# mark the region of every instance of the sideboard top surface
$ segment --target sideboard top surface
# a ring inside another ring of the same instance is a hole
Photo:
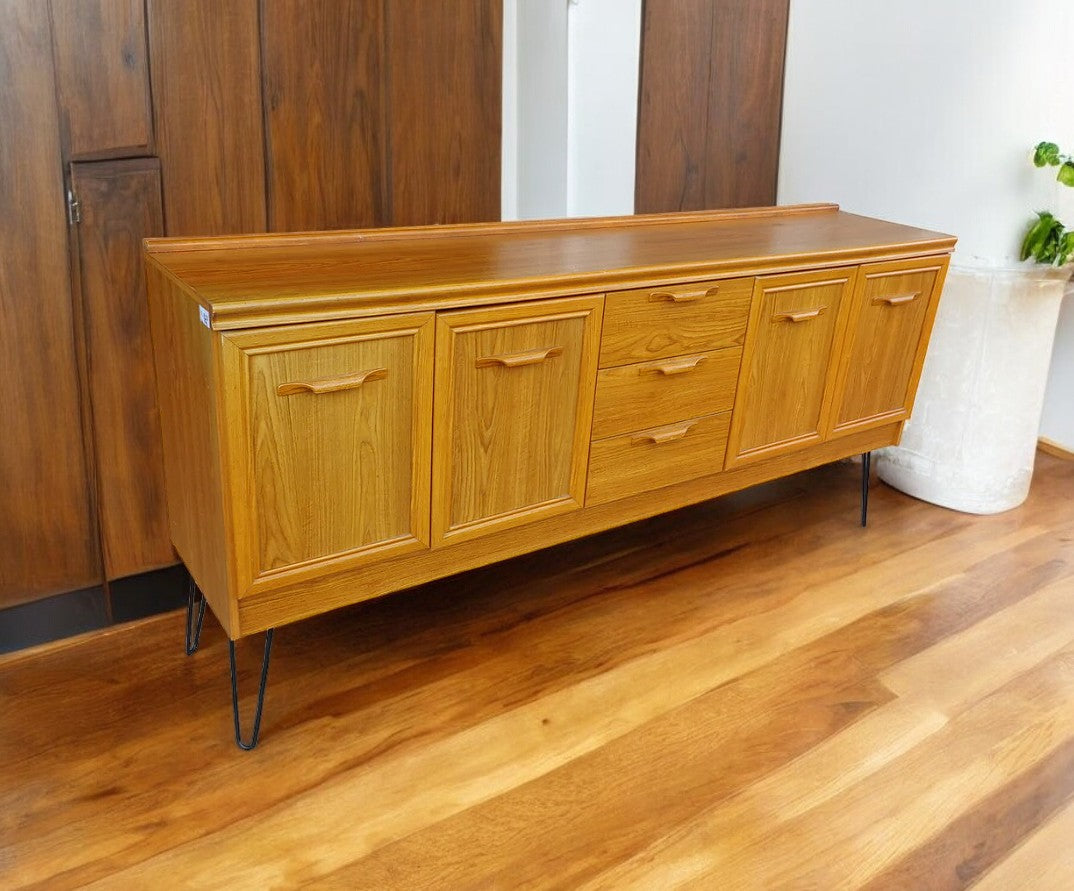
[[[816,268],[898,257],[950,253],[956,241],[953,236],[842,212],[837,205],[825,204],[710,212],[271,235],[147,239],[147,257],[208,311],[212,328],[224,329],[449,307],[612,289],[694,281],[791,268]]]

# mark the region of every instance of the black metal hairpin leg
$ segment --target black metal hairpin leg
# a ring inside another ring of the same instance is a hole
[[[233,640],[229,640],[229,651],[231,675],[231,683],[235,740],[239,748],[245,750],[250,750],[257,746],[258,741],[264,701],[274,629],[269,629],[266,634],[263,659],[259,687],[253,721],[252,733],[248,742],[242,739],[239,715],[238,690],[236,671],[235,644]]]
[[[861,527],[867,526],[869,498],[870,471],[871,467],[871,452],[867,452],[862,454],[862,464],[863,468],[862,479],[861,508]]]
[[[206,609],[206,600],[194,581],[193,577],[189,575],[188,584],[188,597],[186,623],[186,642],[185,647],[186,655],[189,656],[196,652],[199,646],[202,627]],[[195,620],[195,603],[196,595],[199,602]]]

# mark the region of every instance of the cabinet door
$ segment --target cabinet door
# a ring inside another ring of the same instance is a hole
[[[909,417],[948,260],[944,258],[930,263],[918,260],[883,263],[861,267],[849,314],[846,346],[843,352],[832,423],[835,432],[844,433],[904,420]]]
[[[846,319],[842,310],[851,290],[854,270],[768,276],[756,280],[730,435],[727,468],[779,454],[819,441],[826,426],[834,389],[837,348]]]
[[[428,546],[432,365],[432,314],[421,314],[370,320],[294,326],[224,336],[227,379],[238,377],[246,394],[245,465],[248,476],[235,491],[237,510],[250,517],[247,549],[253,578],[285,575],[289,583],[306,567],[323,573],[327,561],[336,569]]]
[[[437,355],[433,515],[433,543],[460,540],[577,508],[583,504],[603,298],[587,297],[439,314],[437,325]]]

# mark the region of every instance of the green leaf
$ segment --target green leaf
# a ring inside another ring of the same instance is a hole
[[[1057,175],[1057,180],[1064,185],[1074,187],[1074,160],[1066,159],[1059,169]]]
[[[1038,212],[1038,220],[1030,228],[1024,237],[1021,254],[1021,260],[1032,258],[1038,262],[1048,264],[1054,261],[1058,252],[1060,235],[1063,231],[1063,226],[1049,211]]]
[[[1074,230],[1069,230],[1064,232],[1060,240],[1058,254],[1056,261],[1056,266],[1064,266],[1074,255]]]
[[[1033,160],[1036,167],[1055,166],[1060,163],[1060,151],[1058,145],[1051,142],[1043,141],[1035,147]]]

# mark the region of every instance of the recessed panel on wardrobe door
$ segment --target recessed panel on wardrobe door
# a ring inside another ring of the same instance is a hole
[[[849,320],[833,423],[835,431],[840,433],[907,419],[912,404],[947,262],[946,258],[931,263],[904,261],[873,264],[862,267],[855,293]]]
[[[387,0],[388,53],[390,69],[388,90],[391,140],[390,163],[392,225],[402,225],[499,220],[500,212],[501,102],[502,60],[502,0],[453,0],[449,3]]]
[[[82,218],[78,230],[79,259],[96,463],[98,506],[107,577],[114,578],[135,574],[176,562],[169,536],[163,481],[162,451],[141,239],[162,234],[159,162],[154,159],[79,163],[72,166],[72,184],[80,201]]]
[[[287,582],[305,566],[323,572],[326,562],[343,567],[427,546],[428,538],[432,381],[433,315],[425,314],[241,332],[225,337],[226,351],[233,356],[232,346],[241,350],[241,373],[248,400],[246,442],[252,485],[253,575],[262,577],[289,571]]]
[[[437,365],[433,491],[433,537],[434,543],[460,540],[581,507],[583,503],[600,333],[602,298],[587,297],[439,314],[437,325]]]
[[[269,227],[276,231],[354,228],[386,225],[384,162],[387,135],[382,86],[385,75],[382,0],[338,0],[312,3],[307,0],[263,0],[264,90],[267,154]],[[440,135],[430,130],[423,138],[436,140]]]
[[[3,129],[0,157],[0,410],[4,424],[0,448],[0,607],[99,582],[99,569],[95,526],[91,511],[82,436],[77,364],[73,336],[72,307],[58,122],[56,114],[48,6],[40,0],[11,0],[0,5],[0,119]]]
[[[838,345],[845,322],[844,303],[849,299],[855,273],[843,271],[803,273],[761,277],[756,282],[731,427],[726,467],[777,455],[820,441],[826,426],[834,389]]]
[[[144,0],[51,0],[58,96],[67,158],[77,158],[147,154],[152,150],[152,129],[146,51]]]
[[[171,235],[214,235],[264,231],[266,217],[259,37],[258,0],[148,0],[150,64],[158,154],[161,160],[166,234]]]

